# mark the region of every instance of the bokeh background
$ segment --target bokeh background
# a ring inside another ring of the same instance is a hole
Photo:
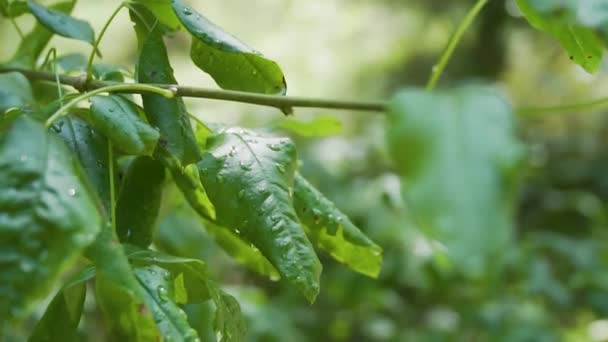
[[[231,260],[216,246],[185,206],[164,215],[160,221],[156,247],[175,254],[204,258],[213,276],[238,298],[249,323],[249,340],[259,341],[608,341],[608,201],[608,117],[601,111],[520,117],[519,134],[529,151],[524,170],[524,182],[518,197],[516,240],[501,278],[466,279],[446,258],[440,242],[431,240],[415,227],[400,196],[400,181],[393,170],[384,142],[384,119],[382,114],[297,109],[296,118],[306,121],[321,115],[336,116],[344,127],[338,135],[311,138],[294,136],[302,163],[302,172],[384,249],[383,271],[377,281],[354,273],[322,254],[324,269],[321,293],[315,305],[308,305],[303,297],[279,283],[259,277]],[[191,4],[207,17],[281,65],[286,76],[289,95],[360,99],[385,99],[401,87],[423,86],[448,39],[473,2],[462,0],[190,0]],[[581,102],[606,96],[608,68],[605,64],[596,75],[590,75],[574,64],[550,36],[532,29],[520,15],[513,0],[493,0],[463,38],[439,86],[444,87],[472,80],[487,81],[502,89],[516,108]],[[276,124],[283,115],[270,108],[188,98],[189,110],[205,121],[261,128]],[[101,45],[104,62],[132,69],[138,49],[126,11],[117,16]],[[215,87],[213,81],[189,60],[189,38],[182,31],[167,40],[177,80],[184,85]],[[79,0],[73,15],[90,21],[97,32],[120,1]],[[87,298],[87,315],[81,324],[84,340],[104,340],[103,327],[92,298]],[[210,327],[212,308],[206,305],[188,306],[193,324],[205,340],[215,340]],[[10,58],[19,39],[9,21],[0,20],[0,61]],[[56,47],[60,54],[88,51],[86,44],[55,37],[48,47]],[[17,19],[24,32],[34,23],[30,15]]]

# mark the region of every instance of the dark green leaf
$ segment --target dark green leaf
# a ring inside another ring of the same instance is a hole
[[[0,114],[4,113],[7,110],[14,107],[19,108],[29,107],[36,103],[35,102],[30,83],[26,77],[19,73],[13,72],[7,73],[0,74]]]
[[[10,317],[18,317],[26,313],[30,303],[46,296],[62,272],[72,264],[84,248],[93,241],[101,226],[101,218],[97,202],[79,165],[63,142],[57,137],[48,133],[42,124],[22,115],[14,121],[9,130],[0,136],[0,223],[0,320],[5,321]]]
[[[91,26],[88,22],[71,17],[63,12],[42,6],[31,0],[27,0],[27,4],[31,12],[41,24],[58,35],[84,41],[93,45],[95,39],[93,30]]]
[[[346,215],[341,212],[336,206],[305,179],[296,172],[294,192],[294,206],[301,221],[308,229],[308,234],[313,243],[329,253],[337,260],[347,265],[354,270],[375,278],[380,273],[382,258],[382,249],[372,241],[355,226]]]
[[[157,131],[140,118],[137,106],[129,100],[117,95],[109,95],[107,96],[95,96],[90,98],[91,106],[91,120],[94,126],[106,135],[113,142],[114,146],[127,154],[138,155],[152,155],[160,136],[159,132]]]
[[[121,242],[126,242],[146,248],[152,241],[161,201],[163,182],[165,174],[163,165],[158,161],[146,156],[140,156],[133,160],[130,164],[126,172],[123,183],[116,205],[116,224],[117,234]]]
[[[16,1],[8,0],[0,0],[0,12],[4,17],[13,18],[18,17],[24,14],[29,12],[29,10],[26,2],[17,0]]]
[[[142,95],[144,108],[149,121],[154,126],[158,127],[162,137],[166,142],[166,147],[172,154],[176,156],[184,166],[200,160],[200,153],[184,103],[181,98],[166,98],[160,95],[152,94]],[[138,65],[138,82],[147,83],[177,84],[169,62],[166,49],[159,30],[155,28],[149,34],[142,48]]]
[[[319,279],[322,267],[298,220],[292,204],[293,181],[296,164],[296,148],[290,140],[263,136],[245,130],[229,129],[209,137],[207,144],[208,152],[198,164],[201,181],[216,209],[217,223],[222,226],[230,228],[253,243],[262,253],[274,265],[284,278],[302,292],[309,301],[313,302],[319,290]]]
[[[233,36],[229,34],[190,7],[186,5],[180,0],[171,0],[172,6],[179,19],[193,37],[191,51],[191,58],[196,65],[211,76],[221,88],[227,89],[269,94],[284,94],[286,90],[286,84],[282,71],[276,62],[265,58],[258,52],[252,49]]]
[[[530,4],[530,0],[517,0],[518,6],[532,26],[551,35],[558,40],[573,61],[581,66],[589,73],[595,73],[598,69],[601,63],[604,51],[603,43],[598,35],[592,29],[581,26],[551,13],[544,13],[540,12]]]
[[[387,133],[390,149],[404,180],[403,193],[418,225],[447,246],[447,252],[455,262],[471,275],[476,275],[499,262],[499,258],[508,247],[513,233],[513,206],[517,183],[516,171],[521,157],[521,147],[515,137],[513,113],[509,105],[492,89],[476,86],[470,86],[443,92],[428,92],[416,89],[402,91],[393,100],[388,114]]]
[[[308,122],[301,121],[291,117],[285,117],[276,122],[275,127],[287,131],[294,133],[301,136],[310,137],[319,137],[335,135],[342,133],[343,129],[343,126],[340,120],[334,116],[330,115],[322,115],[314,117],[314,119]]]

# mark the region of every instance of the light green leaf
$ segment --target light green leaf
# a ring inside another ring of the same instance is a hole
[[[198,164],[201,181],[216,209],[217,223],[222,226],[231,228],[235,233],[240,234],[253,243],[289,283],[295,286],[312,303],[319,291],[319,279],[322,267],[296,216],[292,203],[293,181],[296,164],[296,153],[294,144],[288,139],[263,136],[240,129],[229,129],[211,136],[207,142],[208,151]]]
[[[11,108],[22,108],[29,107],[35,104],[35,102],[30,83],[26,77],[19,73],[13,72],[7,73],[0,74],[0,114]]]
[[[58,11],[38,4],[31,0],[26,0],[31,13],[35,16],[38,21],[48,29],[61,36],[75,39],[87,42],[93,45],[95,39],[93,30],[91,26],[88,22],[74,18],[61,11]]]
[[[85,247],[93,241],[101,226],[99,208],[81,168],[61,139],[47,132],[43,125],[25,116],[16,118],[9,129],[0,136],[0,241],[0,321],[7,321],[9,317],[20,317],[28,312],[30,304],[45,297],[61,274],[75,261]]]
[[[539,12],[537,9],[530,5],[529,0],[517,0],[518,6],[532,26],[540,30],[548,33],[558,40],[573,61],[581,66],[589,73],[595,73],[600,66],[604,51],[604,46],[599,36],[592,29],[577,25],[556,15]]]
[[[138,155],[152,155],[160,136],[159,132],[153,128],[140,118],[137,106],[129,100],[117,95],[109,95],[107,96],[95,96],[90,98],[91,106],[90,117],[93,125],[107,136],[113,142],[114,146],[127,154]]]
[[[141,5],[137,7],[145,6],[158,20],[162,24],[169,30],[172,31],[180,29],[182,27],[181,23],[173,11],[170,0],[133,0],[133,4]]]
[[[319,137],[335,135],[341,134],[343,130],[343,126],[341,122],[337,117],[330,115],[321,115],[315,117],[313,120],[306,122],[298,120],[292,117],[285,117],[277,121],[275,125],[276,128],[291,132],[301,136],[310,137]]]
[[[166,147],[184,166],[200,160],[200,153],[184,103],[181,98],[173,98],[169,99],[157,94],[142,95],[143,103],[147,118],[152,125],[159,128],[162,137],[166,142]],[[166,49],[159,30],[155,28],[149,34],[143,45],[138,64],[138,81],[144,83],[176,84],[172,69],[169,63]]]
[[[308,228],[307,233],[314,244],[331,254],[335,259],[347,265],[354,270],[369,276],[376,278],[380,272],[382,260],[382,249],[372,241],[355,226],[346,215],[341,212],[335,205],[298,173],[295,176],[294,199],[294,206],[299,217],[303,224]]]
[[[286,94],[286,85],[283,73],[277,63],[264,57],[258,52],[252,49],[213,23],[180,0],[172,0],[171,2],[176,15],[192,36],[191,58],[196,65],[211,76],[221,88],[268,94]]]
[[[9,18],[13,18],[18,17],[24,14],[29,12],[29,10],[26,2],[17,0],[13,1],[14,0],[0,0],[0,14],[5,17]]]
[[[403,195],[411,209],[417,224],[446,246],[448,255],[468,274],[477,275],[500,262],[499,257],[507,250],[513,234],[513,205],[518,183],[517,170],[521,156],[521,147],[516,138],[512,108],[493,89],[477,86],[469,86],[443,92],[428,92],[417,89],[403,90],[393,100],[388,114],[387,135],[390,149],[403,178]]]
[[[141,156],[134,159],[129,165],[127,169],[116,205],[116,226],[117,234],[121,242],[127,242],[144,248],[149,246],[152,241],[161,202],[163,183],[165,176],[165,171],[163,165],[158,161],[146,156]]]

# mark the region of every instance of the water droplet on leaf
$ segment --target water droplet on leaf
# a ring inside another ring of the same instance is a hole
[[[74,197],[76,194],[76,190],[74,188],[70,188],[69,190],[68,188],[68,195],[72,197]]]
[[[276,165],[277,169],[280,173],[285,173],[286,171],[285,167],[282,165],[278,163],[274,164]]]
[[[168,291],[165,287],[161,286],[160,285],[157,289],[159,299],[162,301],[166,301],[169,299],[168,295]]]

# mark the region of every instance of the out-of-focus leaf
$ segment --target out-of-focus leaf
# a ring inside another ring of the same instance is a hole
[[[35,102],[30,83],[26,77],[19,73],[13,72],[9,73],[0,74],[0,114],[4,113],[7,109],[15,107],[20,108],[28,107],[36,103]]]
[[[337,260],[347,265],[354,270],[374,278],[378,276],[381,268],[382,258],[382,249],[372,241],[355,226],[346,215],[341,212],[335,205],[298,173],[296,173],[294,191],[294,206],[301,221],[308,229],[307,233],[315,245],[331,254]]]
[[[585,69],[588,73],[595,73],[600,66],[604,51],[604,46],[599,36],[591,29],[578,25],[556,15],[539,12],[536,8],[530,5],[530,0],[517,0],[518,6],[532,26],[540,30],[548,33],[557,39],[570,56],[571,59]]]
[[[167,29],[172,31],[180,29],[182,27],[181,23],[173,11],[170,0],[133,0],[133,3],[139,5],[144,6],[158,19],[159,23],[163,24]]]
[[[216,221],[219,225],[233,229],[235,233],[240,234],[253,243],[289,283],[295,286],[309,301],[313,302],[319,290],[319,279],[322,267],[309,241],[303,231],[292,204],[293,181],[296,164],[296,155],[295,146],[290,140],[258,135],[252,132],[239,129],[229,129],[211,136],[207,142],[207,151],[198,165],[201,181],[216,209]]]
[[[0,320],[6,321],[11,317],[19,317],[28,312],[30,304],[46,296],[58,278],[94,239],[101,226],[100,209],[80,166],[62,141],[47,131],[43,125],[24,115],[14,120],[10,128],[0,136],[0,222]]]
[[[47,29],[40,23],[36,23],[34,27],[21,41],[15,54],[7,64],[11,65],[29,68],[34,67],[36,61],[45,47],[53,36],[53,33]],[[69,14],[72,10],[75,4],[75,1],[67,1],[58,3],[49,7],[51,10]]]
[[[521,158],[521,147],[515,137],[512,109],[493,89],[477,86],[468,86],[444,92],[428,92],[416,89],[404,90],[393,99],[388,115],[387,134],[390,150],[404,179],[403,194],[418,224],[447,247],[447,253],[467,274],[478,275],[491,263],[495,265],[499,262],[498,258],[508,249],[512,234],[514,195],[517,189],[517,167]]]
[[[258,52],[252,49],[213,23],[180,0],[172,0],[171,2],[176,15],[192,36],[191,58],[198,67],[210,75],[221,88],[227,89],[269,94],[284,94],[286,90],[286,85],[283,73],[277,63],[264,57]]]
[[[83,310],[84,302],[86,294],[86,281],[73,281],[63,287],[50,303],[41,319],[34,328],[34,330],[28,341],[31,342],[50,342],[59,340],[69,342],[78,341],[77,329]]]
[[[176,156],[184,166],[200,160],[200,153],[184,103],[181,98],[173,98],[169,99],[157,94],[147,94],[142,96],[144,108],[149,121],[154,126],[158,127],[162,137],[166,142],[166,147],[172,154]],[[156,28],[149,33],[141,51],[138,64],[138,82],[147,83],[177,84],[172,69],[169,63],[167,52],[160,31]]]
[[[127,154],[138,155],[152,155],[160,136],[159,132],[154,129],[139,117],[137,106],[129,100],[117,95],[109,95],[107,96],[95,96],[90,98],[91,106],[90,116],[93,125],[107,136],[113,142],[114,146]]]
[[[301,136],[310,137],[321,137],[335,135],[342,133],[343,129],[343,126],[341,122],[337,117],[330,115],[320,115],[322,116],[317,116],[312,120],[307,122],[301,121],[292,117],[285,117],[276,122],[275,126],[276,128],[291,132]]]
[[[121,242],[126,242],[146,248],[152,241],[161,201],[163,182],[165,174],[163,165],[158,161],[146,156],[140,156],[133,160],[127,169],[116,205],[116,226],[117,234]]]
[[[528,6],[532,7],[537,11],[546,14],[555,14],[560,15],[560,10],[563,17],[566,13],[566,18],[583,26],[600,28],[608,22],[608,3],[603,0],[572,0],[566,1],[544,0],[527,0],[526,3]]]
[[[24,14],[29,12],[29,10],[26,1],[14,0],[16,1],[10,0],[0,0],[0,14],[5,17],[9,18],[13,18],[18,17]]]
[[[87,42],[93,45],[95,39],[93,30],[91,26],[88,22],[74,18],[59,10],[57,10],[43,6],[31,0],[27,0],[27,4],[31,12],[41,24],[58,35]]]
[[[75,71],[79,70],[83,71],[87,64],[87,57],[80,53],[71,53],[65,55],[57,56],[55,63],[57,67],[65,72]],[[48,63],[47,66],[48,70],[52,71],[52,63]]]

